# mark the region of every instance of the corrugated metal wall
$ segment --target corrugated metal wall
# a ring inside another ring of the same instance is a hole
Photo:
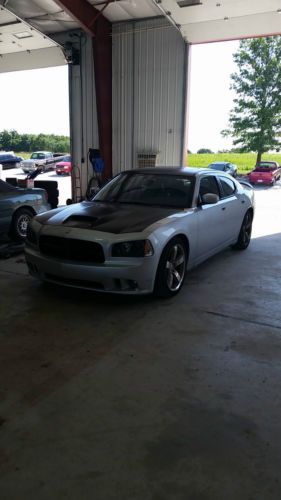
[[[137,152],[159,152],[157,164],[162,165],[180,165],[182,161],[184,142],[187,70],[187,47],[178,30],[163,18],[137,22],[121,23],[113,26],[113,173],[137,167]]]
[[[145,153],[159,152],[157,165],[181,165],[184,147],[187,70],[187,47],[178,30],[163,17],[152,20],[121,23],[113,26],[113,174],[123,170],[137,167],[137,153]],[[69,41],[80,51],[80,65],[69,65],[70,103],[70,115],[73,163],[81,171],[81,192],[85,194],[88,180],[92,175],[92,168],[88,162],[88,147],[99,148],[92,38],[80,31],[65,34],[64,42]],[[76,191],[76,200],[80,191]]]

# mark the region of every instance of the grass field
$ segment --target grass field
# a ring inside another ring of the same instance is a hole
[[[29,159],[32,153],[28,152],[20,152],[18,153],[14,153],[18,156],[20,156],[24,158],[25,159]]]
[[[233,163],[237,165],[239,174],[246,174],[254,168],[256,160],[256,154],[252,153],[218,153],[216,154],[188,154],[187,161],[187,165],[193,167],[207,167],[211,163],[215,161],[225,161]],[[281,154],[275,154],[264,154],[262,158],[264,160],[272,160],[276,161],[281,164]]]
[[[215,153],[213,154],[189,154],[187,158],[187,165],[193,167],[207,167],[211,163],[215,161],[227,161],[236,164],[238,167],[238,174],[246,174],[251,171],[254,167],[256,159],[256,154],[252,153]],[[264,154],[263,159],[273,160],[281,164],[281,154],[275,154]],[[31,153],[21,152],[17,154],[25,159],[30,158]]]

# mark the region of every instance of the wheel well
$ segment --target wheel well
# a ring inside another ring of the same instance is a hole
[[[253,219],[254,211],[252,207],[248,209],[248,212],[250,212],[252,216]]]
[[[36,213],[33,207],[29,206],[25,206],[25,205],[19,207],[14,211],[13,215],[13,219],[14,217],[18,212],[19,211],[23,209],[28,209],[26,210],[30,211],[35,217]]]
[[[174,238],[176,237],[181,239],[185,245],[187,252],[187,260],[189,257],[189,249],[190,249],[189,245],[189,241],[187,237],[185,236],[187,235],[182,234],[178,234],[174,236]]]

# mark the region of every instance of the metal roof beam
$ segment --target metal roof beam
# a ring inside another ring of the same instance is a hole
[[[107,26],[112,24],[103,16],[102,12],[112,0],[105,2],[103,7],[100,11],[93,6],[86,0],[55,0],[58,5],[62,8],[73,18],[77,21],[80,25],[89,35],[94,36],[96,35],[96,21],[99,20],[99,24]]]
[[[110,178],[112,174],[112,36],[112,24],[104,17],[102,13],[112,0],[107,0],[101,10],[96,9],[86,0],[55,0],[58,5],[66,10],[66,12],[76,20],[81,26],[93,39],[93,49],[96,96],[97,114],[99,137],[99,146],[105,167],[103,174],[105,178]],[[93,147],[90,143],[87,147]]]

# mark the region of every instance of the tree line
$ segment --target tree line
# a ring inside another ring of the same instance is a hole
[[[70,148],[70,141],[69,137],[65,136],[50,134],[37,134],[39,135],[31,134],[20,134],[15,130],[4,130],[0,132],[0,150],[7,151],[11,150],[15,152],[29,152],[41,150],[45,150],[57,153],[58,152],[69,152]]]

